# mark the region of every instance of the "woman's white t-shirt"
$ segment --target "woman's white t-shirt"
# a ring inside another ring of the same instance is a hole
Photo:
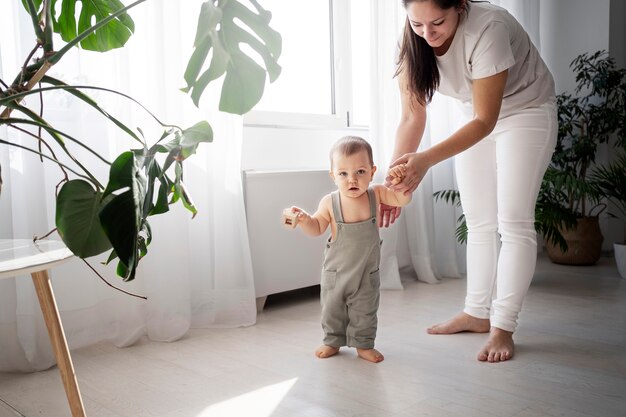
[[[440,82],[438,90],[441,94],[453,97],[470,106],[472,98],[472,80],[491,76],[508,69],[508,75],[499,118],[505,117],[520,109],[540,106],[555,97],[555,87],[552,75],[525,31],[518,21],[503,8],[487,3],[471,3],[469,10],[461,19],[450,48],[444,55],[436,57],[440,75]]]

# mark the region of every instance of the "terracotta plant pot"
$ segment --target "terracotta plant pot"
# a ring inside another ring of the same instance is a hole
[[[547,242],[545,244],[548,256],[551,261],[558,264],[571,265],[594,265],[600,258],[603,239],[599,225],[598,216],[580,218],[577,221],[577,226],[572,230],[561,230],[561,232],[567,242],[568,246],[567,252],[563,252],[559,247]]]

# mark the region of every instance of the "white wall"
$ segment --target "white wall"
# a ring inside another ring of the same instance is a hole
[[[557,94],[566,91],[572,91],[575,86],[575,80],[569,65],[574,58],[583,52],[594,52],[601,49],[609,49],[609,40],[610,0],[543,0],[540,5],[540,28],[542,41],[541,48],[541,55],[555,77],[556,88]]]
[[[611,55],[616,59],[616,63],[622,68],[626,68],[626,2],[623,0],[611,0],[610,7],[610,19],[609,50]]]

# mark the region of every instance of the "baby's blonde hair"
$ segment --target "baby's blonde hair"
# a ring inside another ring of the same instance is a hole
[[[372,148],[370,144],[363,138],[356,136],[344,136],[337,141],[331,148],[329,155],[331,164],[331,170],[333,167],[333,157],[336,153],[340,153],[341,155],[348,156],[352,155],[364,150],[367,152],[370,164],[374,165]]]

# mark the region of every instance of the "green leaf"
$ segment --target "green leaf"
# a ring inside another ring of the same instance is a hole
[[[188,63],[184,78],[189,86],[193,84],[198,77],[211,48],[214,47],[213,56],[209,71],[213,74],[209,81],[218,78],[226,71],[228,58],[219,40],[214,43],[212,37],[216,36],[216,29],[222,18],[222,10],[217,7],[211,2],[204,2],[201,7],[194,44],[195,49]]]
[[[103,199],[115,192],[127,188],[134,193],[140,194],[145,187],[145,179],[142,175],[137,163],[136,155],[131,151],[126,151],[119,155],[111,165],[109,176],[109,181],[103,195]]]
[[[139,228],[135,225],[139,219],[136,215],[136,202],[131,192],[126,192],[114,197],[103,206],[99,214],[99,216],[106,234],[109,238],[121,262],[123,263],[134,272],[138,261],[137,250],[137,235]]]
[[[251,110],[260,100],[263,94],[265,85],[265,70],[244,54],[233,54],[231,57],[232,63],[227,73],[223,84],[219,107],[219,110],[235,114],[244,114]]]
[[[81,0],[80,15],[76,21],[76,6],[77,0],[55,0],[62,1],[59,15],[54,17],[54,31],[60,34],[63,40],[68,42],[76,38],[78,33],[81,33],[124,7],[120,0]],[[127,41],[133,33],[135,28],[133,20],[127,13],[123,13],[81,41],[80,46],[87,50],[103,52],[124,46]]]
[[[109,255],[109,256],[105,262],[102,263],[105,265],[107,265],[115,259],[117,258],[117,254],[116,254],[115,250],[112,250]]]
[[[185,184],[181,181],[180,182],[181,198],[183,205],[186,209],[192,213],[192,218],[194,218],[195,217],[197,213],[197,209],[190,196],[187,190],[187,188]]]
[[[280,34],[269,27],[268,25],[271,19],[271,12],[264,10],[256,0],[251,0],[258,13],[253,13],[251,10],[237,2],[233,2],[228,5],[232,7],[225,7],[224,16],[224,20],[231,19],[234,23],[235,19],[239,20],[252,31],[240,30],[237,37],[239,42],[245,42],[260,55],[263,60],[269,76],[270,82],[274,82],[280,74],[282,68],[277,64],[276,59],[280,56],[282,48],[282,40]],[[239,25],[233,25],[226,28],[239,28]],[[257,36],[251,36],[252,32]]]
[[[98,216],[102,195],[93,188],[86,180],[70,180],[61,186],[56,203],[56,224],[59,234],[66,245],[75,255],[81,258],[86,258],[97,255],[109,250],[112,246],[103,230]]]
[[[220,110],[236,114],[244,114],[253,108],[259,101],[263,93],[267,73],[271,82],[275,81],[281,70],[277,62],[281,53],[282,41],[280,35],[270,27],[271,13],[264,9],[255,1],[250,1],[256,12],[244,6],[237,0],[229,0],[216,7],[213,1],[208,1],[203,4],[199,18],[194,45],[195,49],[186,69],[185,78],[187,85],[182,91],[190,92],[193,101],[198,107],[201,96],[210,82],[226,74],[221,95]],[[262,67],[240,49],[242,44],[249,46],[263,61],[265,68]],[[207,69],[202,73],[202,69],[211,51],[211,61]]]
[[[187,129],[183,130],[182,135],[183,133],[181,144],[183,146],[187,146],[196,145],[202,142],[212,142],[213,136],[213,132],[211,127],[209,123],[205,121],[202,121],[197,123],[191,127]]]
[[[202,121],[189,128],[182,131],[182,135],[180,139],[180,144],[181,148],[180,156],[183,160],[194,154],[199,144],[205,142],[212,142],[213,138],[213,132],[209,123],[205,121]]]
[[[157,196],[157,201],[154,206],[150,211],[149,215],[155,215],[164,213],[169,211],[169,207],[168,198],[169,194],[172,189],[172,186],[166,178],[160,178],[160,184]]]
[[[123,276],[125,280],[133,280],[139,259],[138,252],[138,237],[141,230],[143,208],[146,189],[146,179],[138,166],[137,161],[133,152],[127,151],[118,156],[111,166],[108,184],[103,194],[103,203],[99,215],[102,226],[118,257],[125,268],[118,267],[118,272],[122,269],[126,272]]]
[[[169,207],[167,199],[169,192],[171,188],[169,179],[156,160],[152,160],[148,170],[147,190],[144,204],[143,215],[144,219],[151,215],[161,214],[169,211]],[[153,202],[154,190],[157,180],[160,184],[157,196],[157,201],[155,205]]]

